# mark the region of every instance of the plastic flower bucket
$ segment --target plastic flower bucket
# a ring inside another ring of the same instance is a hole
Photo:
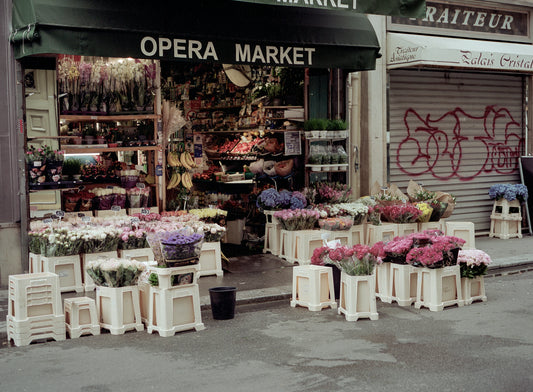
[[[236,287],[230,287],[225,286],[221,287],[214,287],[209,289],[210,298],[212,314],[214,319],[219,320],[225,320],[234,318],[236,298]]]

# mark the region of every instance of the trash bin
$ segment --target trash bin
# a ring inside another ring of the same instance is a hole
[[[209,289],[210,298],[212,314],[214,319],[221,320],[225,320],[234,318],[235,307],[236,299],[236,287],[215,287]]]

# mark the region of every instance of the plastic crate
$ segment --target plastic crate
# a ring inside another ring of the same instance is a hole
[[[84,292],[81,269],[80,255],[69,255],[71,256],[49,257],[41,256],[41,265],[42,271],[54,273],[58,275],[59,279],[61,292],[70,292],[68,291]]]
[[[411,234],[418,232],[418,223],[414,222],[416,223],[404,223],[398,224],[398,236],[403,236]]]
[[[291,307],[301,306],[306,307],[311,311],[319,311],[330,306],[333,309],[337,308],[337,304],[335,300],[333,281],[332,267],[312,265],[305,265],[303,266],[297,266],[293,268],[293,279]]]
[[[59,285],[59,279],[58,275],[48,272],[41,272],[43,273],[11,275],[9,277],[8,304],[8,315],[20,322],[32,317],[52,315],[53,316],[59,316],[63,314],[61,302],[61,295]]]
[[[427,230],[439,230],[443,232],[447,231],[446,230],[446,225],[445,227],[446,222],[444,220],[440,220],[436,222],[418,222],[418,232],[423,232]]]
[[[202,245],[201,252],[199,260],[199,268],[198,277],[211,275],[223,276],[222,264],[221,257],[221,247],[220,242],[204,242]]]
[[[492,214],[491,219],[490,232],[489,237],[496,237],[502,239],[518,238],[522,238],[522,216],[518,217],[506,216],[504,217]]]
[[[440,268],[418,268],[417,296],[415,304],[415,308],[419,309],[423,307],[429,308],[430,311],[442,311],[444,307],[455,305],[464,306],[464,301],[462,295],[460,269],[459,265]]]
[[[341,271],[341,278],[340,299],[339,303],[338,314],[344,314],[347,321],[356,321],[360,318],[368,318],[371,320],[378,320],[379,316],[377,310],[375,287],[375,275],[355,276],[351,276]]]
[[[202,324],[198,284],[182,287],[176,287],[169,289],[162,289],[154,287],[150,287],[149,309],[149,314],[147,328],[148,333],[158,332],[161,337],[166,337],[173,336],[176,332],[193,329],[197,331],[205,329],[203,322]]]
[[[71,339],[74,338],[78,338],[82,335],[89,334],[96,335],[100,335],[100,326],[98,320],[95,302],[94,299],[86,297],[75,297],[73,298],[68,298],[64,300],[65,318],[66,329]]]
[[[109,287],[97,286],[96,291],[96,305],[100,327],[109,330],[111,334],[116,335],[123,334],[127,331],[132,330],[143,331],[144,327],[141,320],[139,290],[138,286],[132,286],[113,288]]]
[[[365,234],[367,230],[366,225],[367,227],[366,223],[362,223],[362,224],[352,226],[349,231],[351,234],[351,243],[352,245],[361,244],[366,244],[366,241]]]

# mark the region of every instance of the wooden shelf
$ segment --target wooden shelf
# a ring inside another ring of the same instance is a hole
[[[75,122],[77,121],[82,122],[91,122],[98,121],[96,122],[115,121],[141,120],[155,120],[160,117],[156,114],[130,114],[128,115],[61,115],[60,120],[70,121]]]
[[[149,146],[127,147],[109,147],[105,148],[99,147],[72,147],[65,144],[62,148],[66,154],[73,154],[96,153],[107,152],[130,151],[156,151],[158,147],[156,146]]]

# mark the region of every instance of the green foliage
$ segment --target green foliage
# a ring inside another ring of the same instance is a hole
[[[334,120],[330,120],[328,121],[327,130],[346,130],[348,126],[347,122],[344,121],[340,119],[336,119]]]
[[[65,159],[63,163],[63,167],[62,171],[63,175],[65,175],[69,176],[74,175],[81,174],[81,169],[83,165],[83,163],[81,159],[77,158],[73,158],[69,157],[70,158]]]

